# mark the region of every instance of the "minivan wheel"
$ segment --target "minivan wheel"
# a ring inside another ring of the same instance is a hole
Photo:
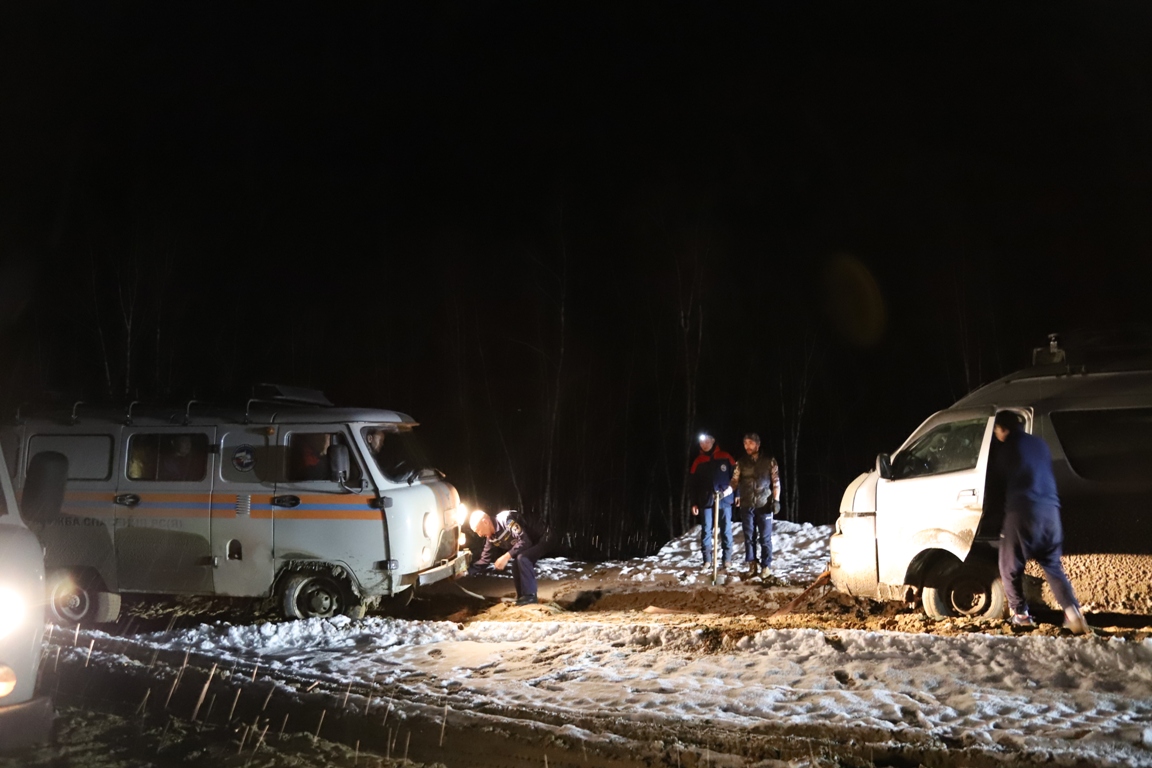
[[[970,618],[1001,619],[1006,613],[1006,599],[1001,580],[996,570],[991,565],[979,564],[948,563],[933,570],[926,579],[921,595],[922,605],[927,615],[933,618],[966,617]]]
[[[49,620],[59,624],[100,624],[113,622],[118,618],[121,605],[121,599],[119,594],[96,589],[91,580],[83,578],[80,574],[65,570],[50,572],[47,579],[47,611]]]
[[[365,614],[359,603],[351,598],[343,585],[333,578],[318,574],[295,573],[289,576],[285,582],[282,594],[282,607],[284,615],[290,619],[327,618],[342,614],[355,618],[360,618]]]

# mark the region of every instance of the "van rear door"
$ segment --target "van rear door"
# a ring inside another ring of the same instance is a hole
[[[948,550],[963,561],[970,549],[981,518],[989,450],[995,413],[993,408],[946,410],[927,420],[891,459],[891,478],[878,478],[876,490],[876,521],[878,566],[880,581],[887,584],[903,584],[911,560],[922,551],[935,548]]]
[[[213,592],[213,562],[211,556],[211,504],[215,459],[215,427],[181,427],[124,427],[126,449],[115,498],[116,520],[115,546],[121,590],[178,594]]]

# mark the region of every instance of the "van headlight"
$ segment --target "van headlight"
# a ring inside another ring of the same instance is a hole
[[[436,539],[441,527],[440,515],[430,512],[425,514],[423,521],[423,531],[426,537],[430,539]]]
[[[454,520],[457,527],[463,527],[468,518],[469,511],[466,505],[462,502],[454,509]]]
[[[17,682],[17,678],[14,670],[6,665],[0,664],[0,699],[9,695],[15,688]]]
[[[8,635],[23,623],[26,613],[26,606],[23,597],[12,588],[0,586],[0,638]]]

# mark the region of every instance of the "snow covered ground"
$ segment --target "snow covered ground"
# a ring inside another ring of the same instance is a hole
[[[466,623],[383,618],[204,624],[177,630],[118,636],[92,630],[53,633],[63,664],[157,677],[154,702],[165,693],[181,656],[203,671],[214,664],[233,681],[316,707],[336,706],[363,713],[367,723],[439,722],[441,746],[450,732],[442,760],[449,765],[544,764],[541,754],[556,765],[809,765],[934,764],[1019,766],[1039,764],[1152,766],[1152,639],[1008,635],[993,630],[950,636],[845,629],[753,628],[718,641],[709,625],[666,621],[637,611],[623,618],[583,612],[575,621],[548,606],[500,607],[507,621],[481,615]],[[706,578],[692,531],[648,559],[595,565],[552,559],[544,564],[549,578],[581,580],[609,571],[636,587],[668,579],[685,586]],[[802,583],[824,570],[829,530],[781,523],[776,536],[780,577]],[[537,762],[483,762],[479,753],[535,738]]]

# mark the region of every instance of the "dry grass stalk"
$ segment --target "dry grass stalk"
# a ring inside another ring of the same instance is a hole
[[[58,671],[58,664],[60,656],[61,648],[60,646],[57,646],[56,651],[54,665],[54,672]]]
[[[402,761],[404,764],[408,764],[408,756],[410,740],[411,733],[409,730],[406,734],[404,753]]]
[[[137,714],[141,714],[145,712],[147,703],[150,697],[151,689],[149,688],[146,692],[136,712]]]
[[[237,753],[237,755],[241,754],[245,745],[250,730],[250,726],[245,725],[244,730]]]
[[[231,722],[238,702],[242,689],[238,689],[231,708],[226,722]]]
[[[167,709],[169,705],[175,691],[180,681],[180,676],[181,675],[177,674],[173,681],[173,682],[165,702],[164,709]]]
[[[265,711],[270,701],[271,697],[275,690],[275,683],[270,688],[268,693],[263,703],[261,710],[262,712]]]
[[[206,697],[208,690],[217,670],[217,664],[214,663],[199,696],[191,717],[191,722],[196,722],[199,711]]]
[[[348,683],[344,697],[342,703],[342,710],[346,708],[352,684],[351,679]]]
[[[250,682],[255,682],[256,676],[260,666],[257,662],[252,672],[251,678]]]
[[[305,688],[305,693],[308,693],[315,689],[320,683],[320,680],[315,680],[306,690]]]
[[[445,703],[444,708],[441,727],[440,732],[439,743],[439,747],[443,747],[446,726],[446,722],[448,711],[448,705],[449,704]]]
[[[214,705],[216,695],[214,692],[209,700],[209,703],[203,723],[207,723],[209,721]]]
[[[317,728],[314,735],[314,742],[318,740],[319,736],[325,717],[326,713],[326,709],[324,709],[321,714]]]
[[[354,766],[358,765],[359,753],[360,740],[358,738],[355,743],[354,762]]]
[[[284,716],[279,732],[279,737],[282,739],[284,735],[285,728],[288,721],[289,714],[287,712]]]
[[[80,625],[78,622],[75,629],[74,640],[74,646],[78,645],[78,637],[80,630]]]

